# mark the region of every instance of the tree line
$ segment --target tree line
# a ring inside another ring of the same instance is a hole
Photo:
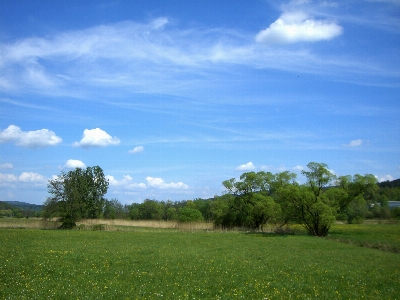
[[[116,199],[109,200],[104,197],[108,188],[108,182],[99,166],[82,169],[78,168],[67,173],[63,172],[56,178],[49,181],[48,190],[50,196],[44,203],[43,218],[59,217],[63,228],[73,228],[80,219],[87,218],[126,219],[139,220],[177,220],[181,222],[207,221],[213,222],[215,226],[227,229],[239,227],[254,230],[262,229],[267,224],[274,224],[278,229],[289,223],[302,224],[312,236],[326,236],[335,219],[359,224],[366,218],[379,218],[400,217],[400,208],[389,210],[389,200],[400,200],[400,187],[379,186],[375,177],[371,174],[337,177],[331,172],[326,164],[311,162],[302,173],[307,181],[303,184],[296,183],[297,174],[287,171],[274,174],[270,172],[244,172],[238,180],[234,178],[221,182],[226,190],[222,195],[209,199],[198,199],[183,201],[160,201],[147,199],[142,203],[123,205]]]

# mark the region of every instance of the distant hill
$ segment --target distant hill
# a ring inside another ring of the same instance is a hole
[[[387,181],[378,183],[379,187],[383,188],[386,187],[393,188],[400,187],[400,179],[398,179],[391,181]]]
[[[15,201],[3,201],[3,203],[5,203],[17,208],[24,210],[28,210],[36,212],[42,211],[42,210],[44,206],[42,205],[30,204],[30,203]]]

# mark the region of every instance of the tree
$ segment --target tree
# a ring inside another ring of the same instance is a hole
[[[122,219],[127,217],[127,211],[126,211],[124,206],[116,199],[113,199],[109,200],[105,200],[104,208],[103,213],[103,217],[106,219]]]
[[[103,197],[106,193],[108,188],[108,181],[105,177],[103,171],[98,165],[94,167],[88,167],[85,169],[77,168],[73,171],[63,172],[54,179],[49,181],[48,186],[48,191],[51,195],[44,204],[44,216],[51,216],[58,215],[62,224],[61,228],[69,229],[76,226],[76,222],[83,218],[97,218],[101,216],[105,200]]]
[[[367,213],[367,209],[366,202],[363,196],[364,195],[359,194],[361,195],[356,196],[353,201],[351,201],[346,210],[346,212],[348,216],[348,223],[353,224],[355,223],[358,224],[363,222]]]
[[[181,222],[190,222],[203,221],[204,219],[201,213],[198,209],[187,207],[183,207],[178,210],[178,220]]]
[[[322,189],[328,185],[331,181],[335,179],[335,177],[329,170],[327,165],[323,163],[310,162],[307,166],[309,170],[308,171],[304,170],[300,172],[307,178],[307,184],[316,197],[317,197],[322,193]]]
[[[236,227],[247,227],[253,229],[257,229],[262,228],[264,224],[271,220],[275,220],[280,214],[280,206],[275,202],[273,198],[269,196],[271,193],[275,177],[271,173],[262,171],[257,173],[253,172],[245,172],[240,177],[241,181],[237,181],[233,178],[223,182],[224,187],[231,196],[228,199],[227,205],[215,221],[215,225],[221,225],[225,228]]]
[[[290,186],[281,188],[279,192],[279,198],[286,202],[288,204],[286,208],[290,210],[292,218],[301,223],[312,236],[326,236],[335,219],[338,208],[336,200],[332,200],[324,194],[324,190],[327,186],[335,177],[329,170],[327,164],[312,162],[307,165],[308,170],[303,170],[302,173],[307,179],[307,183],[303,186],[290,185]]]

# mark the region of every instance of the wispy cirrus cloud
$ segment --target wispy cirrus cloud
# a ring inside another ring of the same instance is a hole
[[[366,64],[356,59],[347,59],[337,56],[321,56],[311,48],[290,48],[282,47],[277,51],[262,44],[268,42],[289,43],[325,40],[331,39],[341,34],[343,28],[334,22],[321,19],[315,19],[307,14],[297,10],[285,12],[268,28],[257,33],[217,28],[179,28],[164,17],[159,18],[147,23],[140,23],[129,21],[65,32],[45,37],[26,38],[0,45],[0,88],[11,93],[17,91],[86,97],[91,94],[90,89],[99,88],[108,93],[120,92],[122,87],[132,92],[178,94],[183,92],[190,93],[193,89],[213,85],[218,75],[225,79],[226,67],[231,65],[248,68],[262,68],[311,73],[339,74],[355,72],[373,73],[379,75],[399,76],[398,72],[386,67],[377,67],[370,63]]]

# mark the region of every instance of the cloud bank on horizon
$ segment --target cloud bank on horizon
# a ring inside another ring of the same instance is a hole
[[[279,5],[262,1],[233,3],[224,1],[206,4],[182,1],[175,5],[165,3],[154,7],[151,2],[135,6],[135,1],[114,2],[111,14],[99,5],[72,1],[67,8],[61,0],[55,11],[46,4],[25,7],[11,0],[4,0],[0,5],[0,193],[0,200],[26,200],[27,196],[39,205],[47,198],[46,183],[60,171],[97,165],[103,168],[110,183],[109,197],[115,197],[126,203],[142,201],[147,198],[180,200],[214,196],[223,192],[221,182],[249,171],[295,172],[302,183],[301,172],[310,161],[326,162],[339,175],[372,173],[380,182],[400,177],[399,107],[400,71],[400,28],[398,20],[400,5],[397,1],[355,1],[348,5],[338,2],[292,0]],[[92,13],[84,16],[77,13],[83,7]]]

